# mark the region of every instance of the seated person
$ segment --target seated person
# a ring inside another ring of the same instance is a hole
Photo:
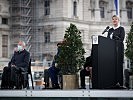
[[[48,70],[49,75],[51,79],[52,84],[52,88],[57,89],[59,89],[60,88],[58,82],[58,76],[60,69],[56,67],[58,66],[56,64],[53,60],[52,67],[51,66]]]
[[[7,67],[6,65],[3,69],[2,79],[1,84],[1,88],[4,89],[12,89],[13,85],[11,81],[11,77],[8,76],[11,76],[11,62],[9,62]],[[17,52],[17,48],[15,46],[14,50],[14,54]]]
[[[45,81],[46,85],[45,85],[46,87],[45,88],[47,88],[49,86],[49,82],[48,81],[49,81],[49,77],[51,78],[51,82],[52,82],[52,88],[54,88],[54,89],[59,89],[60,88],[58,83],[58,75],[59,75],[59,71],[61,70],[59,68],[57,68],[57,63],[56,63],[56,59],[58,56],[59,55],[60,49],[59,47],[62,43],[59,43],[57,44],[57,54],[54,56],[54,60],[53,59],[52,66],[48,69],[48,72],[47,71],[44,71],[44,73],[45,75],[44,75],[45,77],[44,77],[44,81]],[[45,74],[45,73],[47,73]],[[47,74],[47,75],[46,75]]]
[[[60,88],[58,82],[58,77],[60,69],[58,68],[57,67],[57,63],[56,65],[54,60],[52,63],[52,65],[49,69],[45,69],[44,72],[44,79],[45,85],[45,89],[49,88],[49,78],[51,78],[52,86],[53,89],[59,89]]]
[[[131,88],[129,86],[129,79],[132,74],[133,76],[133,68],[132,70],[130,69],[125,69],[124,72],[125,79],[125,83],[124,84],[127,89]]]
[[[85,76],[90,76],[88,77],[92,78],[92,61],[91,56],[90,56],[86,58],[86,61],[84,65],[84,70],[83,68],[80,72],[80,79],[81,85],[81,89],[86,89],[85,84]]]
[[[17,82],[18,81],[17,78],[19,73],[20,75],[20,72],[27,73],[30,60],[30,54],[29,52],[25,50],[25,43],[23,41],[19,41],[17,49],[17,52],[16,50],[12,58],[8,67],[6,68],[4,68],[5,73],[6,71],[10,71],[11,81],[12,87],[13,89],[15,84],[16,88],[20,88]],[[23,88],[26,88],[28,80],[27,82],[28,78],[28,75],[27,74],[23,74],[23,77],[24,81],[23,79],[24,85],[23,83]]]
[[[8,65],[8,66],[4,67],[3,69],[2,78],[1,85],[1,89],[11,89],[12,88],[11,77],[8,77],[11,75],[11,71],[10,67],[8,67],[10,65],[10,61]]]

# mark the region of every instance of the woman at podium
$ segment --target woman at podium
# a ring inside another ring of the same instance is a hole
[[[102,34],[103,34],[108,31],[107,39],[106,37],[98,36],[98,44],[92,44],[92,67],[93,65],[92,72],[92,88],[95,89],[123,89],[123,65],[124,51],[124,47],[123,43],[125,36],[125,32],[124,27],[120,26],[119,21],[120,23],[119,17],[115,15],[112,16],[112,21],[113,27],[111,28],[107,27]]]
[[[112,17],[112,21],[113,27],[109,29],[107,37],[111,39],[118,40],[122,42],[124,41],[125,36],[125,32],[124,27],[120,26],[119,22],[120,24],[120,20],[118,16],[117,15],[113,15]]]
[[[116,63],[117,61],[116,66],[117,66],[116,69],[116,77],[117,85],[123,86],[123,63],[124,59],[123,61],[124,57],[124,46],[123,42],[125,37],[125,32],[124,27],[120,26],[120,20],[118,16],[117,15],[113,15],[112,17],[112,21],[113,27],[108,30],[108,34],[107,37],[111,39],[114,39],[116,42],[116,53],[117,51],[116,59]]]

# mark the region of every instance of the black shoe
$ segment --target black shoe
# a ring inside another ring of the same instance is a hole
[[[79,89],[86,89],[86,88],[81,86]]]
[[[51,87],[54,89],[60,89],[60,88],[59,84],[55,84]]]
[[[60,89],[60,86],[55,86],[52,88],[56,89]]]

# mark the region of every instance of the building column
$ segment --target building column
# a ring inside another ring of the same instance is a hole
[[[91,20],[92,15],[91,14],[91,7],[90,0],[86,0],[88,1],[88,7],[89,19]]]
[[[99,4],[99,0],[95,0],[95,11],[94,9],[95,13],[94,11],[95,17],[95,21],[101,21],[100,11]]]
[[[0,58],[2,58],[2,31],[0,30],[1,31],[0,34],[0,52],[1,50],[0,54]]]
[[[121,22],[128,22],[127,14],[126,5],[126,0],[124,0],[121,2],[122,4],[121,8],[122,6],[121,13]]]
[[[115,15],[116,15],[116,11],[115,7],[114,0],[112,2],[112,16]]]
[[[91,19],[91,11],[90,0],[83,0],[83,17],[85,21],[90,21]]]

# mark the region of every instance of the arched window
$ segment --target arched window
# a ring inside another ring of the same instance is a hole
[[[100,7],[100,14],[101,18],[105,18],[105,8],[104,7]]]
[[[46,15],[50,15],[50,0],[44,0],[44,14]]]
[[[73,3],[73,15],[76,16],[77,16],[77,2],[75,0]]]
[[[106,17],[105,14],[106,16],[107,6],[108,2],[106,2],[102,0],[99,1],[100,14],[101,18],[105,18]]]
[[[127,11],[127,15],[128,19],[132,19],[133,17],[133,2],[129,1],[127,1],[126,4]]]
[[[8,35],[2,35],[2,57],[4,58],[8,58]]]
[[[50,43],[50,32],[44,32],[44,42],[46,43]]]

